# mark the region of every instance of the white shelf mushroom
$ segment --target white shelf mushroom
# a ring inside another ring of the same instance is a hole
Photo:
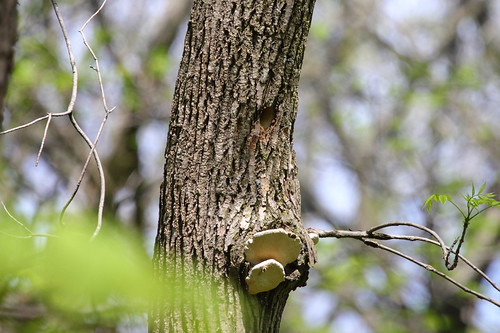
[[[294,235],[289,233],[283,229],[272,229],[256,233],[246,244],[245,249],[245,257],[253,266],[246,280],[250,294],[255,294],[273,289],[285,280],[284,266],[296,260],[300,253],[302,246],[302,242]]]
[[[281,282],[285,280],[285,274],[283,266],[280,263],[273,259],[269,259],[258,264],[254,266],[250,272],[249,276],[245,279],[248,286],[248,291],[250,294],[254,294],[270,290],[276,288]]]

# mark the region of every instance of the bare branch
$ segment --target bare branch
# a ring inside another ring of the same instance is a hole
[[[91,16],[83,25],[79,31],[82,37],[84,44],[87,48],[91,54],[95,62],[95,67],[92,67],[96,72],[98,76],[99,85],[101,92],[101,96],[103,103],[106,114],[111,112],[116,108],[109,109],[107,105],[101,73],[98,59],[90,45],[87,41],[84,31],[85,28],[94,17],[99,14],[105,5],[108,0],[104,0],[101,5]]]
[[[73,112],[74,106],[76,101],[78,86],[78,75],[76,63],[73,53],[69,37],[62,17],[59,11],[58,5],[55,0],[51,0],[56,16],[61,28],[66,45],[69,57],[71,67],[73,75],[73,82],[72,93],[71,98],[66,111],[62,113],[54,114],[60,116],[67,115]]]
[[[434,231],[426,227],[409,222],[392,222],[377,226],[366,231],[338,230],[324,230],[313,228],[308,228],[308,232],[317,234],[321,238],[351,238],[363,241],[366,245],[385,250],[404,258],[444,278],[466,292],[500,307],[500,302],[491,299],[480,293],[470,289],[439,270],[428,264],[421,262],[414,258],[394,249],[374,241],[376,240],[396,240],[419,241],[429,243],[440,247],[444,255],[443,259],[446,267],[449,268],[446,261],[449,253],[455,254],[457,259],[461,260],[468,266],[476,272],[498,291],[500,291],[500,287],[491,280],[485,273],[463,256],[444,244],[441,237]],[[437,240],[433,240],[425,237],[406,235],[395,235],[377,232],[375,231],[384,228],[394,226],[403,226],[420,229],[432,235]]]
[[[89,154],[85,163],[76,187],[72,195],[61,211],[60,218],[61,223],[66,210],[73,200],[77,193],[87,169],[91,156],[93,156],[97,164],[101,185],[97,227],[92,237],[92,239],[96,237],[102,226],[102,219],[105,196],[105,180],[104,171],[97,152],[95,148],[102,132],[102,129],[107,119],[110,112],[105,105],[106,114],[104,119],[101,123],[97,136],[94,142],[92,142],[78,124],[72,112],[74,102],[76,98],[76,82],[74,81],[72,98],[67,112],[70,113],[70,120],[74,127],[90,148]],[[71,47],[61,15],[59,13],[58,7],[54,0],[52,0],[57,17],[64,35],[68,51],[70,57],[70,61],[74,74],[77,73],[74,59]],[[96,66],[98,66],[96,57],[93,51],[88,44],[83,33],[83,29],[102,8],[106,1],[104,1],[103,5],[88,19],[80,30],[84,43],[90,51],[93,57],[96,62]],[[104,104],[105,104],[104,92],[100,75],[100,71],[98,71],[99,83]]]
[[[28,127],[46,119],[50,116],[47,115],[42,117],[41,117],[34,120],[30,122],[13,128],[0,132],[0,135],[2,135],[17,131]]]
[[[499,286],[480,269],[469,261],[467,258],[453,250],[452,249],[451,247],[446,247],[447,251],[451,253],[453,253],[468,266],[476,272],[483,278],[494,288],[498,291],[500,292],[500,286]],[[424,237],[423,236],[420,240],[437,246],[441,245],[437,242],[432,240]],[[394,235],[394,239],[404,239],[405,236],[400,236]]]
[[[107,1],[108,0],[104,0],[100,6],[83,25],[79,31],[82,37],[83,42],[93,57],[95,63],[95,67],[93,67],[97,74],[102,99],[105,112],[104,116],[93,144],[88,142],[91,149],[81,174],[79,184],[81,183],[81,180],[85,174],[91,154],[93,154],[97,164],[99,173],[101,186],[100,191],[100,196],[98,214],[98,222],[95,230],[91,238],[92,241],[99,233],[102,226],[102,220],[105,198],[105,179],[104,172],[97,153],[95,150],[105,124],[110,114],[116,107],[109,109],[107,105],[105,93],[98,59],[90,45],[87,41],[84,31],[85,28],[92,19],[101,12]],[[78,191],[77,187],[76,191]]]
[[[52,118],[69,115],[70,121],[77,132],[89,146],[90,150],[75,188],[70,198],[61,211],[59,218],[60,223],[62,223],[63,216],[79,190],[83,179],[85,175],[91,158],[93,157],[97,166],[100,179],[100,194],[97,225],[91,239],[94,239],[98,234],[102,226],[102,220],[105,197],[105,181],[104,170],[98,154],[96,148],[106,122],[110,114],[116,107],[110,109],[107,105],[101,73],[97,56],[89,44],[83,31],[89,23],[102,9],[108,0],[104,0],[98,10],[92,14],[79,31],[85,45],[91,54],[95,62],[95,66],[91,66],[97,73],[100,90],[105,112],[104,118],[101,122],[98,132],[94,141],[90,140],[77,122],[73,113],[78,91],[78,73],[76,64],[67,30],[65,25],[56,0],[51,0],[57,19],[62,31],[66,46],[73,75],[73,84],[71,97],[66,111],[59,113],[51,113],[20,126],[1,132],[0,135],[9,133],[26,128],[41,121],[47,120],[39,150],[35,164],[37,166],[44,147],[47,135]],[[22,225],[19,221],[15,220]]]
[[[448,253],[447,248],[440,236],[434,231],[431,229],[424,226],[420,225],[410,222],[400,221],[395,221],[397,222],[393,222],[380,225],[372,228],[366,232],[371,233],[377,230],[378,230],[389,227],[400,226],[406,226],[414,228],[419,229],[428,233],[434,237],[438,242],[442,250],[443,260],[447,260],[445,259]]]
[[[431,265],[419,261],[410,256],[403,253],[392,248],[379,243],[372,240],[365,240],[365,243],[370,246],[382,249],[397,255],[408,260],[445,279],[464,291],[477,297],[481,299],[490,302],[500,308],[500,302],[499,302],[487,297],[484,295],[469,288],[455,280],[446,274],[438,270]]]
[[[86,172],[91,156],[94,156],[98,169],[101,185],[97,227],[92,237],[92,239],[96,237],[100,230],[102,225],[102,219],[105,196],[105,180],[104,171],[97,152],[95,148],[100,136],[102,132],[102,129],[111,111],[107,109],[102,82],[99,69],[97,70],[101,92],[106,113],[100,127],[96,138],[94,142],[92,142],[78,124],[72,112],[75,99],[76,99],[76,82],[74,81],[72,98],[67,112],[70,114],[70,120],[74,127],[80,135],[86,142],[90,148],[90,151],[75,189],[72,195],[61,211],[60,218],[60,223],[69,205],[73,200],[79,189],[83,178]],[[53,5],[65,39],[68,52],[70,57],[70,61],[74,74],[76,74],[76,64],[73,55],[71,45],[67,36],[66,30],[56,2],[52,0]],[[99,9],[88,19],[80,30],[84,43],[91,53],[96,63],[96,67],[98,67],[98,63],[95,54],[88,44],[84,35],[83,32],[84,27],[99,13],[106,1],[105,0]]]
[[[70,198],[64,206],[61,212],[59,219],[60,223],[62,223],[62,220],[67,209],[73,200],[77,193],[81,185],[81,183],[86,172],[89,162],[91,156],[93,156],[97,166],[101,184],[99,205],[97,226],[92,236],[92,240],[96,237],[100,230],[102,226],[102,220],[105,196],[105,181],[104,170],[101,163],[100,158],[95,149],[95,145],[99,138],[103,128],[104,124],[108,117],[107,113],[99,129],[99,131],[96,137],[96,141],[94,144],[88,137],[78,124],[76,120],[73,115],[69,116],[73,125],[80,135],[85,141],[91,150],[88,156],[81,173],[76,186]]]
[[[44,132],[44,139],[47,133],[50,122],[50,117],[59,117],[68,115],[73,112],[77,96],[78,88],[78,73],[75,59],[73,53],[70,40],[65,26],[64,21],[60,13],[58,5],[55,0],[51,0],[52,4],[64,38],[69,57],[72,73],[72,92],[70,100],[66,111],[58,113],[50,113],[45,116],[36,119],[28,123],[0,132],[0,136],[6,134],[26,128],[46,119],[49,119]],[[44,144],[44,140],[42,140],[41,146],[37,160],[36,164],[38,164],[39,156],[41,153]]]

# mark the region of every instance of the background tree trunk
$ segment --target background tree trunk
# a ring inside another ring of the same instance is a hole
[[[299,187],[292,138],[298,103],[297,89],[307,35],[315,0],[294,0],[269,2],[261,0],[227,1],[194,1],[175,91],[166,152],[165,170],[160,199],[160,215],[154,260],[155,271],[160,282],[166,285],[167,294],[154,302],[150,317],[150,331],[155,332],[217,332],[278,332],[282,312],[290,291],[305,284],[309,267],[316,261],[313,246],[301,222]],[[250,266],[244,261],[244,244],[255,232],[275,228],[283,228],[297,235],[304,245],[298,261],[286,267],[286,281],[271,291],[251,296],[247,294],[244,280]]]
[[[17,39],[17,0],[3,0],[0,4],[0,129],[2,128],[3,116],[4,98],[7,91],[8,80],[13,67],[14,50],[14,46]]]

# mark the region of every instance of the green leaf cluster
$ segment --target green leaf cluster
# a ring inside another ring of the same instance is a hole
[[[438,203],[444,204],[448,202],[454,206],[462,216],[465,224],[468,224],[473,219],[488,209],[494,207],[500,207],[500,202],[494,199],[495,195],[494,193],[483,193],[487,184],[483,184],[477,192],[473,183],[472,185],[471,193],[463,195],[462,196],[466,203],[465,209],[458,206],[449,195],[437,194],[433,194],[426,199],[423,206],[429,212],[435,202]]]

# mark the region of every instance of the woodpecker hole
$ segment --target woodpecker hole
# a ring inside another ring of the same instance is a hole
[[[274,107],[270,106],[263,109],[260,115],[260,125],[265,129],[269,128],[273,123],[275,119],[276,115],[276,111]]]

